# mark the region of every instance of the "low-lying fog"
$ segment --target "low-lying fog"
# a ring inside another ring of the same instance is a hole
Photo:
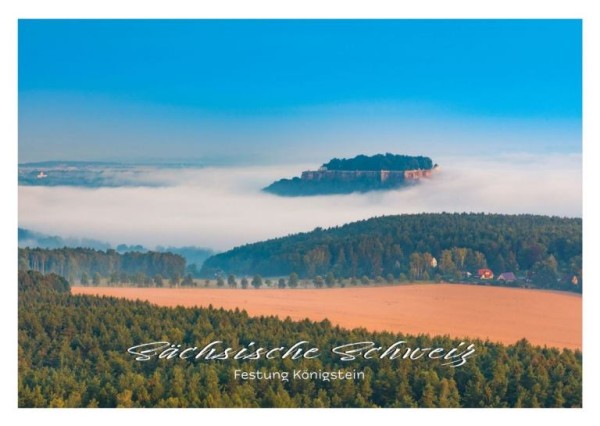
[[[286,198],[260,192],[261,188],[282,177],[298,176],[303,169],[316,168],[314,164],[271,166],[172,169],[146,166],[136,176],[140,183],[138,187],[131,186],[103,188],[19,186],[19,227],[64,237],[93,238],[114,243],[142,244],[151,247],[158,245],[191,245],[226,250],[238,245],[322,227],[328,227],[381,215],[422,212],[468,212],[529,213],[565,216],[582,216],[581,155],[506,155],[498,158],[433,158],[441,167],[440,172],[432,179],[415,186],[393,191],[333,196]],[[163,186],[144,186],[146,182],[155,185],[158,180]]]

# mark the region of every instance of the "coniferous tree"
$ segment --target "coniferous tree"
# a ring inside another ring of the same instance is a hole
[[[344,381],[303,380],[286,384],[276,381],[261,380],[242,382],[232,379],[237,363],[200,361],[155,363],[150,369],[146,363],[132,361],[132,355],[123,350],[131,341],[146,342],[164,335],[186,347],[198,344],[198,335],[217,336],[227,344],[240,345],[252,341],[260,345],[292,346],[300,336],[320,348],[330,348],[342,342],[374,341],[385,347],[403,339],[411,346],[453,348],[463,340],[443,336],[414,336],[391,333],[370,332],[362,328],[347,330],[327,322],[279,320],[275,317],[250,317],[246,312],[209,308],[175,308],[159,307],[146,302],[70,294],[69,282],[55,274],[43,275],[34,271],[19,271],[19,352],[18,403],[20,407],[209,407],[285,407],[412,407],[517,407],[580,407],[582,402],[582,353],[578,351],[533,346],[523,340],[511,346],[473,339],[478,353],[459,368],[443,367],[434,360],[411,362],[404,360],[374,362],[357,359],[353,368],[365,373],[365,379]],[[326,371],[339,369],[339,359],[325,353],[317,359],[290,361],[276,358],[256,365],[262,371],[294,368]],[[39,348],[51,341],[52,351],[41,358]]]

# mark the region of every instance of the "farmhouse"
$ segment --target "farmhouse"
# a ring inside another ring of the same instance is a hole
[[[497,279],[499,280],[497,281],[503,281],[507,283],[516,281],[516,277],[513,272],[504,272],[499,275]]]
[[[493,272],[489,269],[485,268],[480,268],[482,269],[478,269],[478,273],[477,274],[480,279],[492,279],[495,277],[494,276]]]

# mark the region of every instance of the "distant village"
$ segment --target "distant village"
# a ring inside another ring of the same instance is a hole
[[[496,276],[492,270],[488,268],[479,268],[475,276],[471,272],[465,271],[461,273],[463,277],[468,280],[477,279],[484,282],[496,282],[505,284],[516,283],[528,284],[532,282],[531,278],[527,275],[521,275],[517,276],[514,272],[510,271],[501,272]],[[576,275],[562,277],[562,281],[568,281],[574,285],[578,285],[579,281]],[[433,268],[437,268],[438,264],[437,259],[433,256],[430,266]]]

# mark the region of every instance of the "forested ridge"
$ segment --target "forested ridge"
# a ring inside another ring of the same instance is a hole
[[[273,317],[251,318],[244,312],[219,309],[165,308],[138,301],[71,295],[67,281],[55,275],[43,275],[34,271],[19,271],[19,383],[18,400],[21,407],[396,407],[581,407],[582,355],[580,351],[533,347],[524,340],[509,346],[475,340],[477,354],[461,367],[453,368],[429,361],[363,360],[344,365],[331,356],[308,360],[261,359],[250,364],[231,359],[220,361],[157,360],[137,363],[127,351],[132,345],[160,340],[191,346],[200,346],[216,339],[238,347],[253,341],[270,346],[288,346],[304,338],[319,348],[328,348],[342,343],[372,341],[386,346],[403,339],[415,346],[454,347],[461,341],[449,337],[409,336],[398,334],[339,329],[328,322],[279,320]],[[300,369],[316,370],[357,369],[365,372],[365,380],[345,381],[293,380],[286,383],[276,380],[239,381],[232,373],[239,368],[266,371]]]
[[[514,274],[518,282],[530,286],[581,292],[582,286],[582,223],[580,218],[566,218],[532,215],[511,215],[472,213],[442,214],[416,214],[378,217],[327,229],[318,228],[313,231],[246,245],[213,256],[205,261],[202,272],[207,276],[222,274],[282,276],[294,273],[303,278],[332,275],[338,278],[398,279],[463,281],[469,277],[475,277],[481,268],[490,268],[497,277],[506,271]]]

